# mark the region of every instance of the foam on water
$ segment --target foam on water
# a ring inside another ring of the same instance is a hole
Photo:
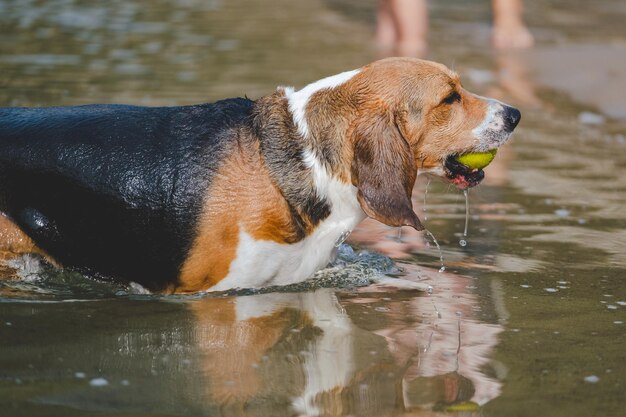
[[[0,302],[58,303],[90,301],[99,301],[116,296],[119,291],[123,291],[127,286],[122,284],[93,279],[77,272],[58,268],[51,265],[36,255],[23,255],[23,256],[4,262],[14,279],[0,279]]]
[[[5,261],[5,264],[9,267],[15,270],[16,274],[21,280],[29,282],[36,281],[44,269],[41,258],[35,255],[29,254],[25,254],[16,258]]]
[[[248,295],[275,292],[292,292],[309,291],[324,288],[348,288],[363,287],[390,279],[387,275],[401,273],[395,265],[392,259],[383,255],[367,251],[354,251],[352,247],[346,244],[341,244],[337,250],[337,258],[328,267],[316,272],[312,277],[302,282],[284,286],[274,286],[257,289],[237,289],[220,293],[230,295]],[[206,295],[216,295],[210,292]]]
[[[367,251],[354,251],[348,244],[340,244],[337,248],[337,259],[325,268],[315,273],[306,281],[285,286],[276,286],[257,289],[238,289],[221,292],[209,292],[186,295],[166,295],[152,294],[139,284],[132,282],[127,285],[91,279],[79,273],[55,268],[43,262],[22,259],[12,266],[24,268],[26,279],[8,280],[0,280],[1,302],[56,303],[99,301],[114,298],[127,298],[139,300],[152,300],[157,299],[175,302],[207,297],[216,297],[246,295],[274,292],[291,292],[310,291],[322,288],[347,288],[364,287],[373,284],[393,284],[395,279],[388,275],[398,275],[401,271],[395,265],[392,259],[383,255]],[[37,268],[32,268],[28,265],[37,265]]]

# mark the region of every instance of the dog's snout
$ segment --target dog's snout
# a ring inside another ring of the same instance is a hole
[[[521,118],[521,114],[519,110],[513,107],[507,106],[505,108],[504,121],[506,130],[510,132],[513,131],[518,124]]]

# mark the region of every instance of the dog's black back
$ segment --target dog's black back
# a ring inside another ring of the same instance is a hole
[[[101,271],[107,276],[139,282],[155,290],[174,280],[194,237],[197,219],[217,164],[234,144],[232,129],[248,123],[253,102],[246,99],[231,99],[205,105],[154,108],[119,105],[94,105],[74,107],[0,109],[0,210],[9,216],[43,249],[63,264],[87,270]]]

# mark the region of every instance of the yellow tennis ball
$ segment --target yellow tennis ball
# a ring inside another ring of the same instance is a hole
[[[498,149],[494,149],[486,152],[476,152],[468,153],[460,155],[456,158],[457,161],[466,166],[473,169],[481,169],[485,167],[491,163],[495,157]]]

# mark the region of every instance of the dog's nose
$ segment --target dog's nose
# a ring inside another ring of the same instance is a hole
[[[505,106],[504,122],[506,130],[510,132],[513,131],[518,124],[521,118],[521,114],[519,110],[513,107]]]

